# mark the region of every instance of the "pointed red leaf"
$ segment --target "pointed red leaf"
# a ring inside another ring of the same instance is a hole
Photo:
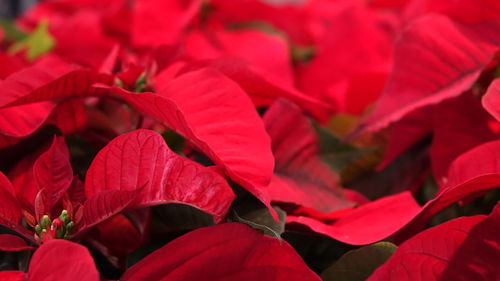
[[[325,101],[336,106],[336,109],[360,115],[368,105],[372,104],[381,93],[391,67],[392,37],[392,27],[381,19],[380,15],[369,9],[356,5],[356,1],[347,2],[343,5],[313,4],[318,10],[331,9],[329,16],[324,16],[323,21],[316,19],[318,25],[323,25],[324,33],[319,38],[315,46],[315,56],[309,61],[299,66],[298,79],[299,88],[312,97]],[[314,1],[321,3],[329,1]]]
[[[165,1],[161,0],[140,0],[135,2],[132,17],[133,22],[132,27],[132,40],[133,44],[139,47],[156,47],[160,45],[171,45],[177,43],[183,31],[198,13],[201,8],[201,2],[197,0],[190,0],[186,1],[178,0]]]
[[[21,271],[0,271],[0,281],[25,281],[27,280],[26,275],[26,273]]]
[[[410,192],[404,192],[400,194],[386,197],[363,205],[347,214],[330,225],[324,223],[312,218],[287,216],[287,223],[299,223],[307,226],[316,232],[323,234],[345,243],[355,245],[359,245],[370,244],[386,238],[398,230],[409,221],[418,214],[421,208],[413,198]]]
[[[50,281],[54,280],[65,281],[81,280],[92,281],[99,281],[99,273],[89,252],[85,247],[75,243],[60,239],[55,239],[45,243],[36,251],[31,260],[28,272],[29,279],[39,281]]]
[[[468,92],[458,97],[448,100],[441,103],[435,107],[434,118],[434,131],[432,139],[431,154],[431,160],[433,175],[441,188],[448,186],[446,178],[450,164],[460,155],[468,150],[488,141],[494,140],[498,137],[490,130],[488,122],[493,120],[482,107],[479,100]]]
[[[48,208],[57,202],[70,186],[73,180],[73,171],[69,159],[69,152],[63,137],[54,137],[52,144],[49,149],[38,158],[34,164],[33,169],[33,175],[40,189],[44,189],[47,197]]]
[[[413,110],[429,104],[435,104],[450,97],[454,97],[469,89],[492,58],[497,49],[478,39],[486,40],[497,35],[494,32],[496,25],[489,25],[469,27],[454,22],[446,17],[438,15],[429,15],[415,21],[403,34],[395,49],[395,60],[393,70],[383,94],[377,103],[374,111],[365,121],[358,130],[365,131],[370,131],[379,129],[386,126],[390,123],[398,120]]]
[[[11,183],[7,177],[2,173],[0,171],[0,223],[7,227],[12,229],[16,229],[20,222],[21,218],[21,209],[16,199],[13,195],[13,188]]]
[[[397,233],[397,240],[404,240],[423,228],[431,218],[452,204],[471,196],[500,186],[500,141],[493,141],[481,145],[457,157],[450,166],[447,181],[447,187],[443,188],[438,195],[424,206],[419,214]]]
[[[36,64],[11,75],[5,80],[0,83],[0,89],[3,93],[0,97],[0,107],[19,105],[43,101],[61,99],[67,97],[94,93],[91,87],[94,83],[108,83],[110,78],[108,75],[99,75],[92,71],[70,65],[55,57],[48,57],[41,60]]]
[[[329,212],[352,206],[345,196],[342,189],[339,176],[324,163],[319,156],[319,139],[313,126],[297,106],[285,100],[279,99],[270,107],[263,118],[268,132],[272,140],[272,147],[276,161],[274,177],[269,187],[270,196],[273,201],[288,202],[312,208],[324,212]]]
[[[287,84],[276,79],[265,70],[251,65],[239,59],[231,58],[220,59],[201,61],[191,63],[182,69],[181,72],[194,70],[205,67],[210,67],[216,69],[239,84],[242,89],[249,95],[254,103],[257,107],[270,105],[278,98],[285,98],[294,102],[310,114],[319,120],[324,121],[328,119],[332,113],[333,107],[326,103],[303,93]]]
[[[484,0],[480,1],[472,0],[455,0],[451,1],[447,0],[420,0],[418,1],[411,1],[406,9],[405,14],[406,17],[413,17],[429,13],[439,13],[447,15],[456,20],[457,20],[469,23],[486,22],[484,21],[498,20],[500,12],[500,2],[493,0]]]
[[[496,79],[491,83],[482,99],[482,104],[485,109],[497,120],[500,121],[500,79]]]
[[[14,145],[33,133],[42,126],[43,126],[56,106],[53,102],[39,102],[41,103],[36,103],[24,105],[5,108],[0,108],[0,148]]]
[[[51,102],[40,102],[31,104],[0,109],[0,134],[12,137],[25,137],[31,134],[41,127],[49,117],[56,105]]]
[[[434,107],[428,106],[410,112],[407,116],[393,125],[390,131],[390,136],[384,152],[384,158],[376,169],[381,170],[388,166],[393,161],[426,136],[432,133],[433,125],[433,120],[432,116]]]
[[[83,129],[88,125],[89,119],[88,113],[86,109],[85,105],[82,99],[73,99],[58,105],[54,111],[50,116],[47,123],[53,124],[61,130],[63,134],[70,134]]]
[[[2,51],[0,51],[0,65],[2,65],[2,68],[0,70],[0,81],[4,79],[9,76],[9,75],[18,71],[19,71],[25,67],[27,63],[22,59],[17,56],[15,56],[9,55]],[[0,28],[0,33],[2,32]]]
[[[350,244],[369,244],[391,236],[398,242],[404,241],[425,227],[434,216],[449,206],[459,201],[480,193],[500,186],[500,141],[493,141],[481,145],[459,156],[450,166],[447,185],[436,197],[420,207],[410,198],[396,200],[397,196],[404,196],[403,194],[378,200],[364,205],[330,225],[321,222],[307,217],[287,217],[287,222],[296,222],[308,226],[315,231]],[[391,203],[395,209],[389,211],[389,215],[377,215],[388,211],[385,204],[389,198],[395,199],[395,203]],[[340,231],[338,226],[341,221],[345,221],[345,226],[341,223]],[[350,219],[359,220],[359,224],[352,222]],[[362,210],[369,210],[370,215],[365,214]],[[398,216],[394,219],[385,220],[391,216]],[[366,233],[374,233],[374,235],[366,235]],[[366,227],[364,233],[362,227]],[[372,229],[378,229],[375,233]],[[406,199],[407,203],[403,203]]]
[[[416,281],[421,280],[429,281],[448,280],[497,280],[500,275],[498,265],[500,261],[500,231],[498,227],[500,223],[500,209],[498,205],[489,217],[482,216],[464,217],[453,220],[424,231],[402,244],[391,258],[385,264],[375,271],[368,281],[385,280],[383,281],[400,280]]]
[[[87,198],[108,190],[137,191],[138,195],[131,208],[141,207],[171,203],[182,203],[191,205],[212,215],[218,220],[224,217],[234,197],[233,192],[224,179],[212,170],[186,158],[181,157],[170,150],[161,136],[156,132],[145,130],[139,130],[120,136],[109,143],[105,148],[100,151],[92,163],[87,173],[85,187]]]
[[[16,196],[17,200],[21,203],[22,206],[28,210],[33,211],[32,206],[34,202],[35,198],[40,190],[38,185],[34,177],[33,172],[33,168],[34,164],[38,158],[47,148],[43,147],[35,152],[31,153],[23,158],[10,170],[8,175],[12,182],[13,189],[15,190],[11,193]]]
[[[500,227],[500,205],[498,204],[490,215],[470,231],[468,237],[460,246],[449,263],[441,278],[443,280],[455,280],[459,281],[476,280],[494,280],[500,278],[500,269],[497,264],[500,264]]]
[[[195,60],[204,60],[221,58],[226,57],[238,57],[253,66],[265,70],[274,80],[279,81],[286,85],[294,85],[294,80],[291,62],[291,57],[288,44],[284,37],[255,29],[246,29],[232,30],[216,29],[209,32],[192,31],[186,39],[185,45],[186,51],[186,55]]]
[[[242,224],[234,223],[229,223],[195,230],[177,239],[151,254],[129,269],[120,280],[127,281],[158,280],[179,281],[204,280],[209,281],[222,280],[226,281],[233,280],[248,281],[253,280],[272,281],[299,281],[320,280],[320,278],[309,269],[290,245],[284,240],[281,245],[277,239],[266,236]]]
[[[271,179],[274,163],[271,148],[270,139],[265,130],[263,123],[251,101],[238,85],[216,71],[208,69],[203,69],[187,73],[171,81],[159,94],[147,93],[136,94],[117,88],[111,88],[112,91],[138,110],[161,121],[194,144],[217,164],[222,167],[230,178],[251,192],[265,204],[269,206],[269,200],[267,186]]]
[[[96,69],[102,64],[108,54],[118,41],[107,34],[108,30],[104,30],[103,17],[97,13],[86,11],[79,4],[73,13],[66,15],[41,15],[41,18],[47,18],[49,21],[50,33],[58,41],[53,52],[63,57],[69,61],[73,62]],[[107,6],[116,7],[116,0],[114,3]],[[100,13],[105,9],[101,8]]]
[[[21,238],[17,236],[8,234],[0,234],[0,251],[15,251],[32,250],[35,248],[31,246],[26,245],[26,241]]]
[[[81,223],[77,226],[78,232],[80,232],[97,224],[121,212],[131,205],[139,194],[139,191],[110,190],[104,190],[95,194],[85,201],[83,207],[82,219]]]

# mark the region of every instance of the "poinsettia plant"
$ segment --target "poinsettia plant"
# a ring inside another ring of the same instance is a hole
[[[500,280],[500,160],[500,2],[493,0],[313,0],[278,3],[262,0],[42,0],[13,20],[0,20],[0,262],[0,280],[153,280],[176,281],[205,280]]]

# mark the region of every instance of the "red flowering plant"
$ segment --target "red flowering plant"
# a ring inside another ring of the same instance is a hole
[[[261,0],[112,0],[42,0],[13,21],[0,22],[0,280],[420,280],[500,280],[499,192],[500,180],[500,79],[500,3],[493,0],[401,0],[314,0],[279,3]]]

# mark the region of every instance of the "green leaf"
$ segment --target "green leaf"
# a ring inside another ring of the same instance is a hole
[[[233,221],[243,223],[264,234],[270,236],[277,238],[281,241],[281,235],[285,229],[286,216],[286,212],[281,209],[277,207],[273,207],[279,217],[279,221],[275,221],[267,208],[262,208],[246,213],[242,215],[237,214],[235,210],[233,210],[233,218],[230,220]]]
[[[380,242],[375,244],[374,244],[350,251],[345,254],[335,263],[324,271],[321,276],[324,281],[361,281],[365,280],[380,266],[387,261],[397,248],[394,244],[387,242]]]
[[[313,124],[320,140],[320,154],[322,159],[333,169],[338,173],[342,173],[358,161],[362,160],[366,158],[371,158],[375,151],[375,149],[370,147],[358,147],[343,141],[337,136],[333,134],[326,129],[316,124]],[[371,168],[378,163],[379,159],[377,158],[374,165],[373,163],[368,164],[369,168]]]
[[[8,51],[11,54],[15,54],[24,50],[27,50],[27,57],[29,60],[33,60],[49,52],[53,49],[55,45],[55,41],[53,37],[49,34],[47,21],[41,21],[35,30],[30,34],[21,40],[17,42],[10,47]]]
[[[8,41],[19,41],[24,39],[29,35],[17,28],[13,22],[2,20],[0,20],[0,29],[2,29],[4,34],[4,39]]]

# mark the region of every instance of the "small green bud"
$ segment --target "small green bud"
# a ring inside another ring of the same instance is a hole
[[[74,228],[74,224],[72,221],[70,222],[66,225],[66,232],[67,234],[71,234],[73,232]]]
[[[120,88],[123,88],[124,84],[123,83],[119,78],[115,78],[115,82],[114,80],[116,86]]]
[[[42,233],[42,228],[38,223],[35,227],[35,233],[38,235],[40,235],[41,231]]]
[[[68,224],[71,220],[71,219],[67,211],[68,210],[64,210],[60,213],[62,214],[58,217],[65,223],[63,224]]]
[[[146,75],[144,71],[137,79],[135,83],[135,87],[134,92],[142,92],[145,90],[147,82]]]
[[[51,224],[51,221],[48,215],[44,215],[41,220],[40,223],[41,228],[44,229],[50,228]]]

